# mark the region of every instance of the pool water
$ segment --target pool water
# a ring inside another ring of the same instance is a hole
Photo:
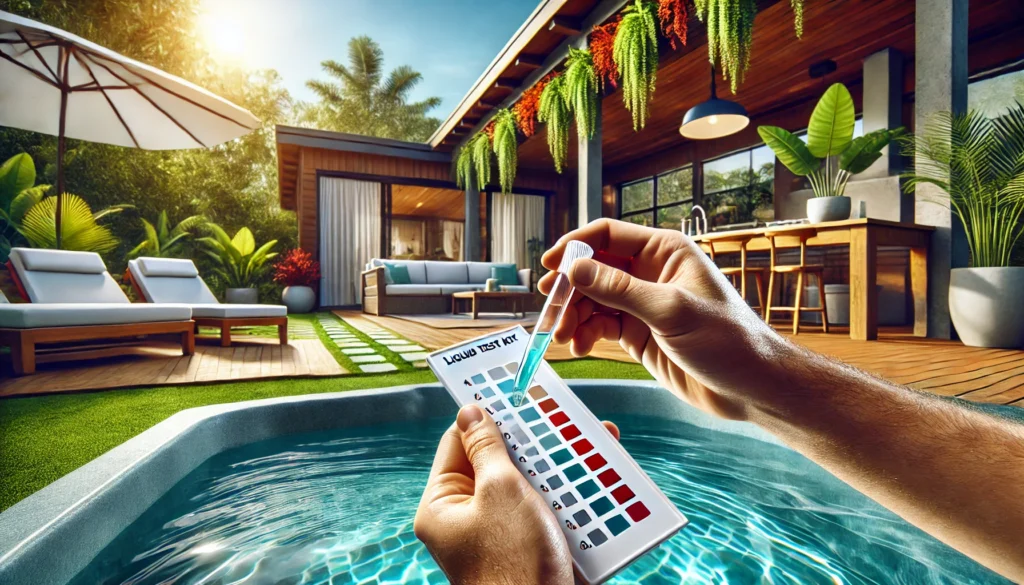
[[[218,584],[275,585],[373,583],[441,584],[447,580],[412,532],[413,517],[438,439],[451,421],[438,419],[281,438],[216,455],[187,476],[128,528],[73,580],[72,584]],[[623,431],[622,444],[691,521],[685,529],[617,575],[611,583],[748,585],[809,584],[1006,584],[1010,583],[899,519],[792,451],[758,440],[649,417],[614,417]]]

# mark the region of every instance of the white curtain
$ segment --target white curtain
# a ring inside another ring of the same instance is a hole
[[[357,305],[361,303],[361,273],[370,259],[379,256],[381,227],[380,183],[327,177],[321,177],[319,197],[321,285],[320,302],[322,306],[336,306]]]
[[[399,256],[410,255],[419,256],[426,253],[425,244],[425,225],[423,221],[415,220],[391,219],[391,256]]]
[[[444,252],[447,257],[458,261],[462,261],[463,248],[462,246],[464,223],[447,220],[442,220],[442,239]]]
[[[493,233],[491,242],[494,262],[515,263],[518,269],[530,268],[527,241],[532,238],[544,239],[544,226],[545,197],[537,196],[494,193],[492,197],[492,217],[491,224]]]

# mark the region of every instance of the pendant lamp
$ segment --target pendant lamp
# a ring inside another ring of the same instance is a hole
[[[747,112],[743,106],[736,102],[716,98],[715,72],[712,66],[711,73],[711,94],[710,99],[691,108],[685,115],[680,130],[682,136],[692,139],[711,139],[724,137],[740,131],[746,127],[750,121]]]

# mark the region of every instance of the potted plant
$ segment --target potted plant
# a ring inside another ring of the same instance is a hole
[[[852,96],[843,84],[837,83],[829,87],[814,108],[808,126],[806,143],[794,134],[775,126],[758,126],[758,133],[780,161],[795,175],[807,177],[815,197],[807,201],[807,214],[812,223],[843,220],[850,218],[851,200],[845,196],[845,188],[851,176],[864,171],[881,156],[881,151],[889,142],[903,134],[903,128],[877,130],[854,139],[855,111]]]
[[[916,169],[907,176],[906,191],[924,183],[934,185],[948,194],[948,204],[963,226],[970,252],[970,267],[953,269],[950,278],[949,305],[952,322],[965,345],[981,347],[1019,348],[1024,346],[1024,306],[1019,299],[1024,286],[1024,267],[1011,265],[1014,248],[1024,233],[1024,108],[1019,103],[1002,116],[991,120],[976,111],[961,115],[941,113],[928,120],[917,136],[903,141],[915,158]]]
[[[274,281],[284,286],[281,298],[289,313],[309,313],[315,305],[315,293],[313,287],[320,278],[320,266],[310,253],[298,247],[285,253],[275,267]]]
[[[201,238],[198,241],[205,245],[205,252],[218,264],[214,270],[225,286],[225,302],[236,304],[254,304],[258,302],[258,281],[263,272],[265,263],[277,255],[269,251],[276,245],[277,240],[272,240],[257,248],[252,232],[246,227],[241,228],[232,239],[220,226],[209,222],[205,227],[214,235]]]

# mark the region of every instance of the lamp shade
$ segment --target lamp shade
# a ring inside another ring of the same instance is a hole
[[[740,131],[746,127],[750,122],[747,112],[743,106],[732,101],[713,98],[694,106],[686,113],[679,131],[684,137],[692,139],[711,139],[723,137]]]

